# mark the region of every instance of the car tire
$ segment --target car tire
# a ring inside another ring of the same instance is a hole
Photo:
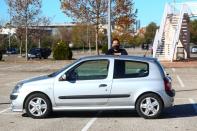
[[[52,110],[52,106],[50,101],[46,95],[40,93],[36,93],[31,95],[27,98],[27,99],[25,103],[25,108],[27,115],[33,118],[38,119],[44,118],[48,117]]]
[[[161,99],[158,95],[151,93],[147,93],[149,94],[145,94],[140,97],[137,101],[136,105],[136,109],[139,115],[144,118],[147,119],[154,119],[159,117],[163,109],[163,103]]]

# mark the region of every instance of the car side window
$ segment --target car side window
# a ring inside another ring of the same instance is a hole
[[[71,73],[74,74],[75,78],[75,80],[90,80],[103,79],[107,78],[108,72],[109,61],[107,60],[89,60],[91,61],[86,61],[82,63],[74,69]]]
[[[149,67],[148,63],[136,61],[122,60],[115,60],[114,71],[114,77],[115,79],[122,78],[133,78],[144,77],[148,76],[149,72]]]

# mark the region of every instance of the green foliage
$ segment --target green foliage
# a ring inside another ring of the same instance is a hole
[[[152,43],[155,36],[156,31],[158,27],[157,27],[156,23],[152,22],[146,27],[146,31],[144,35],[145,35],[145,43],[150,44]]]
[[[44,48],[52,48],[52,44],[54,40],[53,40],[52,36],[47,36],[43,37],[43,38],[41,42],[41,47]]]
[[[102,53],[105,54],[107,53],[108,49],[108,45],[106,44],[105,43],[102,47]]]
[[[74,46],[74,48],[84,48],[89,47],[89,46],[89,41],[90,43],[91,44],[94,42],[95,42],[95,27],[91,25],[81,24],[77,24],[79,25],[74,26],[72,30],[72,37],[71,35],[72,40],[71,40]],[[94,45],[90,45],[91,47],[95,46]]]
[[[53,51],[53,58],[56,60],[71,60],[72,58],[72,51],[69,46],[69,45],[62,41],[61,41],[55,45]]]
[[[192,20],[194,21],[191,21],[189,26],[190,28],[190,42],[195,43],[193,44],[197,44],[197,20]]]
[[[136,46],[139,46],[145,43],[145,38],[141,36],[137,35],[138,36],[135,36],[133,40]]]

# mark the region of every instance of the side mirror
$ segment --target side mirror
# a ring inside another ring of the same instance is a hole
[[[66,74],[63,74],[59,79],[59,81],[65,81],[67,78]]]

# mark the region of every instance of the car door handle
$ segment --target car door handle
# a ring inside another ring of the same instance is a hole
[[[108,86],[105,84],[101,84],[100,83],[99,88]]]

